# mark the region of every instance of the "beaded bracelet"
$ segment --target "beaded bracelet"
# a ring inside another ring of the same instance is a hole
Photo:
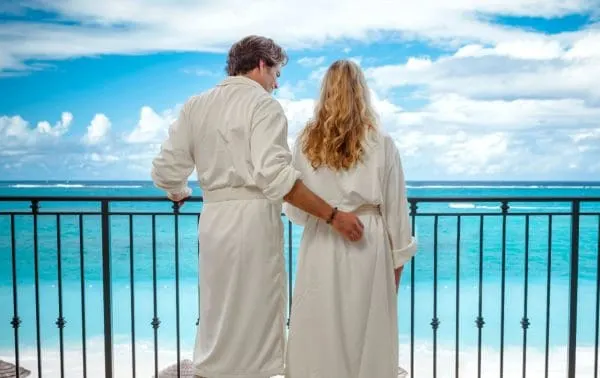
[[[329,218],[326,223],[329,224],[331,224],[333,222],[334,218],[338,211],[338,208],[336,207],[334,207],[332,212]]]

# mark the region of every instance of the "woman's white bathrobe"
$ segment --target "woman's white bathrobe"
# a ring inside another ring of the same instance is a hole
[[[398,374],[398,353],[397,296],[395,288],[394,269],[406,263],[416,253],[416,242],[412,235],[407,203],[403,170],[398,150],[390,136],[371,130],[367,139],[364,161],[348,172],[337,172],[324,168],[314,170],[301,152],[300,140],[294,148],[294,165],[301,173],[305,184],[330,204],[344,211],[351,211],[365,205],[380,205],[382,216],[372,209],[362,213],[361,219],[365,227],[363,240],[357,243],[348,242],[326,223],[288,204],[284,204],[284,210],[292,221],[305,227],[299,251],[296,281],[293,296],[286,362],[287,378],[396,378]]]

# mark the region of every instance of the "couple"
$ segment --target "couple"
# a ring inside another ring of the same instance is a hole
[[[397,290],[402,267],[416,251],[407,209],[404,176],[399,154],[392,139],[382,132],[369,99],[369,92],[360,68],[350,61],[336,61],[327,71],[313,118],[298,137],[292,154],[288,145],[287,119],[280,104],[271,96],[287,58],[285,51],[270,39],[258,36],[249,36],[235,43],[229,51],[227,65],[228,77],[214,88],[191,98],[186,102],[153,163],[152,176],[155,185],[165,190],[172,201],[182,203],[191,193],[186,181],[195,168],[205,202],[199,224],[199,324],[194,355],[195,375],[207,378],[266,378],[282,374],[292,378],[395,378],[398,372]],[[292,221],[304,227],[300,250],[288,341],[285,336],[287,296],[283,238],[282,208]]]

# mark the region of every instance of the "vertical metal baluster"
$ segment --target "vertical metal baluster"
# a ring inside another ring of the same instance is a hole
[[[521,325],[523,329],[523,339],[522,362],[522,372],[523,378],[527,377],[526,376],[526,367],[527,345],[527,331],[530,324],[528,317],[528,307],[527,309],[528,301],[528,280],[529,258],[529,230],[530,216],[526,214],[525,223],[525,256],[524,279],[524,300],[523,317],[521,321]]]
[[[570,272],[570,276],[569,315],[569,330],[568,353],[568,378],[576,378],[576,368],[577,326],[577,309],[578,287],[579,240],[580,210],[580,201],[575,199],[572,203],[571,241]]]
[[[501,282],[501,320],[500,333],[501,331],[500,340],[500,378],[504,377],[503,373],[504,371],[504,340],[505,318],[505,299],[506,277],[506,244],[507,222],[507,213],[509,209],[509,205],[506,201],[502,201],[501,209],[502,211],[502,260],[501,271],[502,275]]]
[[[113,326],[112,319],[112,284],[111,261],[110,230],[109,200],[102,200],[101,203],[102,254],[103,286],[103,302],[104,324],[104,343],[105,365],[105,374],[106,378],[113,378],[114,374]]]
[[[42,378],[43,374],[42,373],[41,344],[40,311],[39,279],[39,251],[38,228],[39,201],[35,200],[32,200],[31,208],[33,215],[34,250],[35,290],[36,328],[37,361],[38,369],[38,377]]]
[[[130,297],[131,327],[132,349],[131,355],[132,361],[132,377],[136,378],[136,349],[135,318],[135,282],[134,255],[133,220],[133,215],[129,213],[129,238],[130,262],[129,260],[130,268]]]
[[[596,273],[597,277],[596,284],[596,308],[595,331],[594,357],[594,377],[598,377],[598,352],[599,344],[600,312],[600,216],[598,216],[598,232],[597,236],[598,240],[597,245],[597,269]]]
[[[13,293],[13,317],[11,323],[14,330],[15,350],[15,376],[19,377],[20,366],[19,341],[19,329],[21,322],[20,318],[18,315],[18,294],[17,287],[18,283],[17,271],[16,248],[15,225],[15,215],[11,213],[10,217],[11,243],[12,265]]]
[[[174,225],[175,237],[174,241],[175,245],[175,284],[176,314],[176,328],[177,350],[177,378],[181,378],[181,368],[180,363],[181,359],[180,354],[180,313],[179,280],[179,215],[180,207],[178,203],[174,203],[172,207],[174,211]]]
[[[79,235],[80,257],[80,274],[81,278],[80,282],[81,298],[81,305],[82,311],[81,315],[82,325],[82,344],[83,366],[83,377],[86,378],[87,376],[87,346],[86,348],[87,341],[86,328],[85,305],[85,283],[84,246],[83,223],[83,216],[79,214],[78,218],[79,224]]]
[[[154,332],[154,363],[155,377],[159,376],[158,375],[158,337],[157,333],[160,323],[160,321],[157,315],[157,288],[156,265],[156,215],[152,214],[152,252],[153,292],[153,312],[154,316],[151,324],[153,328]]]
[[[597,263],[596,272],[596,332],[594,346],[594,378],[598,376],[598,348],[600,321],[600,257],[600,214],[598,217],[598,244],[596,244],[596,265]]]
[[[457,218],[457,224],[456,247],[456,301],[455,308],[456,306],[455,341],[455,376],[458,377],[459,375],[459,338],[460,302],[460,251],[461,229],[461,218],[460,214]]]
[[[433,377],[436,378],[437,376],[437,331],[439,327],[440,322],[437,316],[437,303],[438,281],[438,230],[439,216],[435,214],[434,219],[434,251],[433,249],[434,257],[433,267],[434,271],[434,288],[433,297],[434,301],[433,306],[433,318],[431,324],[433,331]]]
[[[483,254],[484,232],[484,216],[482,215],[480,216],[479,237],[479,285],[478,289],[479,293],[478,304],[478,316],[475,323],[478,329],[478,360],[477,369],[478,373],[476,377],[481,378],[481,371],[482,365],[481,361],[482,353],[482,329],[485,323],[482,314],[483,281]]]
[[[415,259],[414,255],[411,259],[411,285],[410,283],[411,291],[411,295],[410,312],[411,316],[410,331],[410,357],[410,373],[411,377],[415,378],[414,363],[414,352],[415,330],[415,323],[414,319],[415,307]],[[410,210],[412,234],[413,238],[415,235],[416,216],[418,205],[416,201],[410,201]]]
[[[60,355],[60,365],[61,377],[64,377],[64,326],[67,324],[63,316],[63,308],[62,285],[62,263],[61,242],[61,238],[60,234],[61,230],[60,221],[60,215],[56,214],[57,248],[58,287],[59,303],[59,315],[55,324],[56,324],[59,329]]]
[[[569,340],[567,374],[568,378],[575,378],[577,349],[577,296],[579,273],[579,212],[581,205],[578,199],[572,202],[571,239],[571,252],[569,280]]]
[[[546,305],[546,322],[545,345],[545,378],[549,378],[549,347],[550,325],[551,286],[551,277],[552,255],[552,242],[553,216],[549,214],[548,221],[548,248],[547,255],[548,259],[547,268],[547,282]]]

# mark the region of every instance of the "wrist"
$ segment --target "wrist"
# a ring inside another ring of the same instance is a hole
[[[167,192],[167,196],[171,201],[178,202],[188,197],[192,194],[192,189],[186,186],[185,187],[174,191]]]
[[[335,219],[336,216],[338,212],[338,208],[336,207],[334,207],[331,212],[329,216],[326,220],[327,225],[328,224],[332,224]]]

